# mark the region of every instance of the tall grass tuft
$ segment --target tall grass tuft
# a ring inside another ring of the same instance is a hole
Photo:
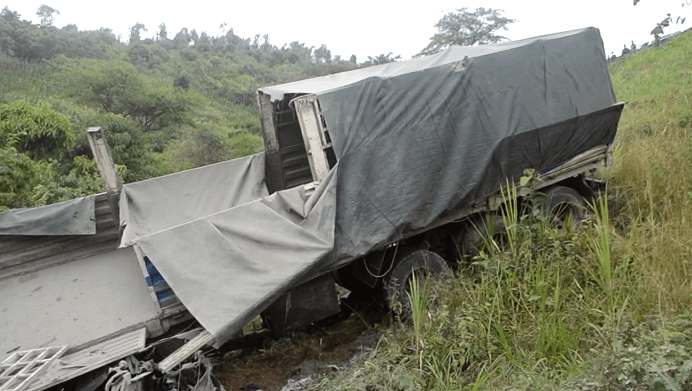
[[[589,239],[589,245],[594,255],[596,266],[595,271],[591,271],[591,275],[606,296],[607,306],[608,313],[612,315],[615,311],[617,303],[613,278],[613,264],[611,250],[608,207],[604,198],[599,198],[598,204],[592,205],[596,216],[596,230],[597,236]]]
[[[429,300],[428,295],[427,283],[428,279],[423,277],[422,281],[419,281],[420,278],[415,271],[411,275],[410,288],[407,293],[410,304],[411,318],[413,324],[415,352],[420,356],[419,364],[419,368],[421,371],[423,366],[422,355],[424,347],[423,332],[423,328]]]

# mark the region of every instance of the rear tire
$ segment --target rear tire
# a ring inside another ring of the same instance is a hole
[[[468,262],[472,262],[487,245],[487,238],[491,237],[496,244],[503,250],[505,242],[506,230],[504,220],[501,215],[486,214],[474,219],[468,225],[462,243],[462,249]]]
[[[413,275],[415,274],[419,282],[433,274],[439,275],[448,272],[449,269],[444,259],[434,252],[426,250],[415,250],[407,254],[403,254],[388,276],[384,279],[386,300],[390,310],[394,310],[402,321],[406,320],[410,314],[410,302],[408,296]]]
[[[586,213],[586,208],[584,199],[577,191],[569,187],[563,186],[555,186],[548,189],[545,193],[547,197],[546,208],[553,227],[560,233],[565,233],[568,229],[569,220],[573,226],[580,223],[585,219]]]

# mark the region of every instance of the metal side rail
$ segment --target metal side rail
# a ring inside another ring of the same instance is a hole
[[[541,187],[546,187],[563,180],[576,175],[575,173],[582,173],[605,166],[609,166],[612,154],[612,144],[607,145],[600,145],[580,154],[555,168],[545,173],[537,175],[541,183]]]

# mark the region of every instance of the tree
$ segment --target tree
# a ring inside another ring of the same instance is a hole
[[[45,27],[52,26],[54,21],[54,14],[60,15],[60,12],[58,10],[44,4],[39,7],[36,13],[40,18],[40,26]]]
[[[48,163],[32,160],[29,156],[18,151],[13,147],[5,146],[7,147],[0,147],[0,213],[12,208],[34,206],[32,199],[34,188],[42,183],[42,172],[46,172]]]
[[[17,100],[9,104],[0,104],[0,212],[8,208],[31,206],[40,204],[46,200],[37,200],[35,192],[36,187],[53,181],[56,177],[54,173],[57,159],[72,145],[74,138],[69,120],[65,116],[53,109],[49,102],[43,101],[33,104],[23,100]]]
[[[174,87],[178,87],[184,89],[182,90],[187,90],[189,87],[189,82],[185,76],[180,76],[182,77],[177,78],[174,83]]]
[[[305,65],[311,63],[312,55],[314,47],[306,47],[304,44],[297,41],[294,41],[287,45],[284,45],[281,50],[283,51],[288,62],[292,64]]]
[[[324,44],[319,47],[320,48],[315,49],[313,55],[317,63],[322,63],[322,64],[331,62],[332,60],[331,51]]]
[[[1,17],[6,21],[10,23],[15,22],[19,22],[20,20],[21,15],[16,11],[12,11],[6,6],[5,6],[0,14]]]
[[[387,54],[381,54],[375,57],[368,56],[368,60],[363,65],[367,66],[372,65],[379,65],[388,63],[395,62],[401,59],[400,55],[393,56],[392,51]]]
[[[669,27],[672,22],[672,17],[670,13],[668,13],[666,18],[659,22],[650,33],[650,34],[654,36],[655,44],[659,46],[661,42],[660,38],[664,33],[664,28]],[[676,19],[676,24],[684,24],[686,18],[678,16]]]
[[[165,23],[163,23],[159,25],[158,40],[161,41],[166,41],[168,40],[168,36],[167,29]]]
[[[195,45],[206,44],[210,44],[211,42],[210,38],[206,31],[202,31],[199,35],[199,38],[196,40]]]
[[[136,66],[138,70],[140,70],[146,67],[151,68],[159,64],[168,60],[169,56],[166,50],[162,45],[152,42],[148,39],[143,41],[138,42],[129,45],[128,55],[132,64]]]
[[[463,7],[447,14],[441,18],[435,26],[438,31],[434,36],[430,38],[430,43],[421,51],[419,55],[426,55],[433,54],[446,49],[452,45],[470,46],[486,44],[499,42],[508,38],[495,34],[500,30],[507,30],[507,26],[517,21],[503,16],[504,11],[495,9],[488,9],[481,7],[472,12],[468,11],[467,7]]]
[[[140,32],[142,31],[146,32],[147,30],[144,24],[138,22],[133,26],[131,28],[129,43],[133,43],[137,42],[141,40],[141,37]]]
[[[28,62],[35,61],[41,58],[42,47],[41,43],[42,33],[38,27],[25,20],[20,20],[18,14],[5,7],[1,13],[0,24],[0,49],[8,55]]]
[[[74,139],[69,120],[61,113],[53,109],[52,105],[45,101],[40,101],[35,105],[23,100],[17,100],[9,104],[0,104],[0,147],[14,147],[18,152],[25,153],[33,159],[53,157],[57,157],[61,151],[65,150],[70,146]]]
[[[176,48],[184,48],[189,46],[190,42],[192,39],[189,32],[187,28],[182,28],[175,36],[173,40]]]
[[[652,30],[650,34],[654,36],[655,41],[656,45],[660,45],[660,36],[663,35],[663,28],[667,27],[670,25],[671,19],[671,14],[669,13],[665,19],[664,19],[656,25],[656,27]]]
[[[83,102],[100,106],[106,112],[123,115],[137,122],[145,131],[160,130],[173,123],[181,124],[189,122],[187,116],[195,103],[193,95],[185,94],[184,90],[177,89],[172,85],[156,83],[150,79],[143,77],[132,64],[116,61],[111,62],[95,61],[82,61],[78,69],[73,71],[77,78],[74,83],[77,87],[75,93],[81,97]]]
[[[231,158],[230,151],[223,138],[206,127],[200,127],[199,129],[195,129],[188,133],[182,143],[182,148],[174,154],[174,159],[180,165],[187,168],[191,168],[216,163]]]
[[[660,46],[660,38],[664,33],[664,28],[669,27],[672,22],[672,17],[670,13],[668,13],[666,18],[659,22],[650,33],[650,34],[654,36],[655,44]],[[686,17],[677,16],[675,24],[685,24]],[[692,5],[692,0],[686,0],[682,5],[683,7],[687,6]],[[633,0],[634,7],[642,0]]]

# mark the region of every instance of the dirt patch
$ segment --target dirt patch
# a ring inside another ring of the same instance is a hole
[[[227,391],[246,390],[280,391],[286,389],[299,390],[307,383],[315,381],[318,377],[331,371],[338,371],[356,362],[372,350],[379,338],[379,332],[358,315],[352,315],[336,324],[320,328],[311,333],[298,335],[291,339],[287,338],[265,342],[261,348],[232,352],[215,360],[213,372],[223,384]]]

